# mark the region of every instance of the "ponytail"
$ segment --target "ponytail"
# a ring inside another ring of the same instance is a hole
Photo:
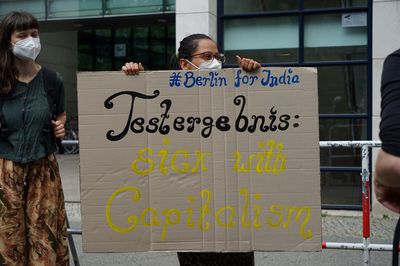
[[[168,63],[168,69],[171,70],[180,70],[180,66],[179,61],[177,54],[173,54],[170,58],[169,62]]]

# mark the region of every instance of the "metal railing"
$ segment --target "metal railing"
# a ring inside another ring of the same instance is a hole
[[[361,172],[362,184],[362,213],[363,243],[351,243],[329,242],[322,242],[322,249],[338,249],[363,250],[363,266],[369,265],[370,261],[370,251],[393,251],[392,245],[388,244],[370,244],[370,203],[371,199],[370,186],[369,153],[370,148],[374,148],[381,147],[381,141],[320,141],[320,147],[353,147],[361,148],[362,168]]]
[[[362,164],[362,169],[360,174],[362,179],[362,199],[363,243],[351,243],[329,242],[322,242],[322,249],[334,249],[357,250],[363,250],[363,265],[366,266],[370,264],[370,251],[392,251],[393,249],[391,244],[374,244],[370,243],[370,179],[369,158],[370,148],[374,148],[381,147],[381,141],[320,141],[319,144],[320,148],[329,147],[339,148],[344,147],[361,148]],[[68,238],[75,265],[79,265],[79,261],[72,237],[73,234],[77,234],[81,235],[82,233],[81,229],[76,229],[68,227]],[[63,144],[72,145],[77,145],[80,141],[69,141],[67,142],[63,141]]]

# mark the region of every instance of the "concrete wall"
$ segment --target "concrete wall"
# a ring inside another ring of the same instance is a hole
[[[76,79],[77,63],[77,32],[71,32],[61,32],[41,33],[40,36],[42,46],[41,53],[39,56],[38,61],[41,65],[47,66],[60,73],[63,78],[65,89],[67,117],[73,116],[77,116],[77,83]]]
[[[380,95],[380,84],[383,62],[386,56],[392,52],[400,48],[400,1],[373,0],[373,53],[372,57],[373,61],[373,107],[373,140],[379,140],[380,105],[381,100]],[[372,211],[373,210],[373,215],[392,214],[376,201],[373,193]],[[379,149],[374,149],[373,156],[373,162],[375,162],[377,153]]]
[[[217,40],[217,5],[216,0],[176,0],[176,49],[180,48],[179,47],[179,42],[185,37],[191,34],[198,33],[208,34],[212,39]]]

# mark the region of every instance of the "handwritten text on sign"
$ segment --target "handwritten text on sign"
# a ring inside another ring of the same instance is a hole
[[[84,242],[89,251],[179,250],[223,250],[232,251],[255,250],[318,250],[320,246],[320,234],[319,163],[316,88],[316,74],[314,70],[297,68],[267,68],[254,73],[248,73],[236,68],[216,71],[169,71],[142,73],[134,78],[115,73],[102,74],[84,73],[80,76],[79,102],[81,134],[81,165],[89,165],[81,173],[82,193],[83,217],[88,213],[87,232]],[[94,201],[105,216],[90,216],[91,211],[89,207]],[[99,237],[105,241],[119,239],[116,244],[106,248],[95,243]],[[96,97],[84,97],[96,88],[99,93]],[[105,160],[96,170],[91,162]],[[104,233],[104,237],[95,234],[100,228]],[[107,157],[99,156],[100,152],[111,154]],[[98,132],[102,136],[94,136],[92,132]]]

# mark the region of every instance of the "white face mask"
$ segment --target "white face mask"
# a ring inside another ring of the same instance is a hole
[[[199,66],[194,65],[193,63],[188,60],[186,60],[186,61],[197,69],[205,69],[203,70],[210,69],[221,69],[222,67],[222,63],[218,60],[214,58],[213,59],[202,62]]]
[[[38,38],[29,37],[24,39],[23,39],[16,42],[13,46],[12,53],[17,57],[24,60],[35,60],[39,54],[41,49],[40,39]]]
[[[214,58],[213,59],[202,62],[199,66],[200,69],[221,69],[222,67],[222,63],[218,60]]]

